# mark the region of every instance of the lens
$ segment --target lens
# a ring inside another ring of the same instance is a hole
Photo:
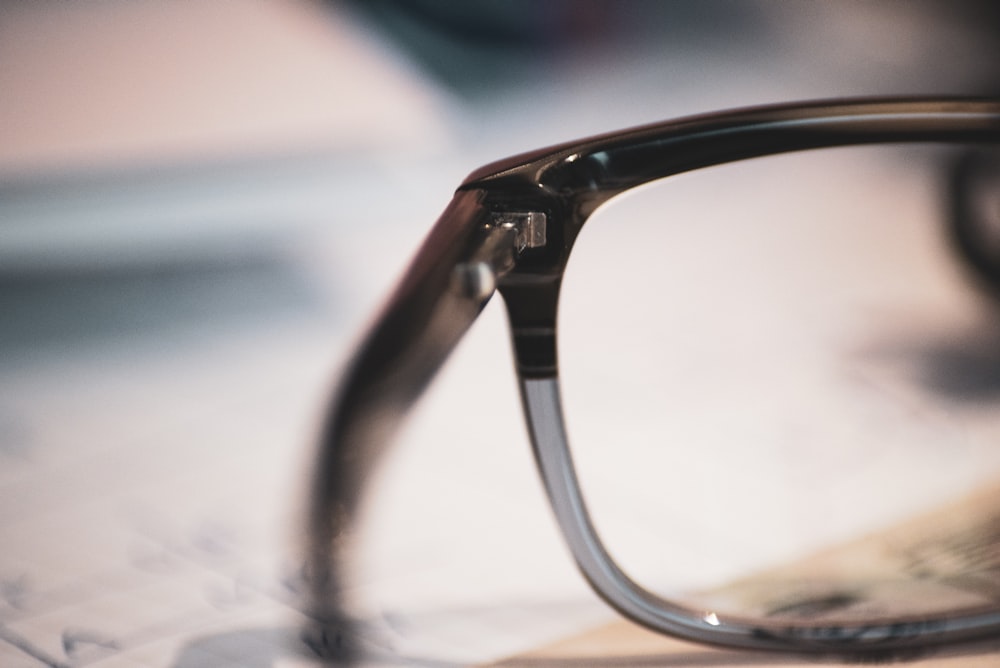
[[[912,615],[953,614],[1000,605],[1000,318],[996,299],[974,288],[947,238],[949,227],[945,170],[953,149],[909,146],[823,150],[749,161],[694,172],[637,189],[601,208],[583,228],[567,268],[559,316],[560,375],[567,429],[583,493],[598,532],[612,556],[630,577],[651,592],[720,613],[845,623]]]

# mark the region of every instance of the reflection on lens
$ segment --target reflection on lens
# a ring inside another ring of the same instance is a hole
[[[652,592],[716,613],[838,622],[957,612],[1000,605],[1000,352],[998,305],[970,286],[946,239],[942,149],[905,147],[828,150],[763,159],[683,175],[634,191],[602,208],[585,224],[567,270],[560,308],[560,370],[567,426],[583,492],[604,544],[627,574]],[[975,389],[955,381],[974,368]]]

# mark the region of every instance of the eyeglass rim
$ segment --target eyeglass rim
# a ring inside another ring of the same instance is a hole
[[[540,426],[561,431],[561,409],[546,412],[529,387],[540,380],[558,400],[555,321],[561,276],[577,233],[594,209],[623,191],[672,174],[737,160],[813,148],[903,141],[1000,142],[1000,100],[936,99],[872,99],[793,103],[710,114],[613,133],[516,156],[478,169],[463,182],[374,324],[347,370],[326,415],[315,469],[307,531],[310,615],[326,629],[337,626],[339,638],[350,625],[344,603],[346,549],[365,481],[407,411],[495,291],[501,292],[507,307],[529,431],[539,464],[569,447],[566,443],[541,442],[536,433]],[[597,593],[626,616],[663,633],[716,645],[809,653],[870,653],[958,641],[983,635],[965,627],[942,634],[918,632],[899,639],[860,628],[803,626],[775,628],[734,622],[709,628],[637,614],[623,599],[643,600],[649,608],[672,609],[672,605],[642,590],[631,590],[628,577],[599,581],[583,569]],[[517,247],[511,214],[541,213],[547,222],[547,242],[536,248]],[[541,468],[551,502],[579,488],[569,459],[564,466]],[[583,514],[557,514],[563,534],[596,537],[582,504]],[[596,556],[601,568],[620,571],[597,540],[598,551],[588,555],[569,541],[577,563]],[[1000,631],[1000,613],[984,621],[992,632]],[[835,636],[835,642],[815,642]],[[842,637],[849,630],[858,637]]]
[[[465,186],[518,190],[525,183],[554,192],[562,204],[548,210],[562,213],[561,227],[564,250],[557,267],[560,278],[576,235],[594,209],[624,191],[670,175],[749,158],[807,149],[899,142],[996,142],[1000,137],[1000,106],[995,102],[943,100],[880,100],[792,105],[737,111],[656,125],[536,152],[488,166],[474,173]],[[693,609],[660,597],[634,582],[610,556],[591,520],[575,473],[560,400],[555,319],[561,282],[548,278],[553,272],[520,265],[512,272],[511,289],[502,279],[500,286],[510,313],[523,404],[539,469],[561,530],[579,569],[598,595],[626,617],[650,629],[676,637],[726,647],[812,654],[864,654],[894,652],[1000,636],[1000,608],[971,611],[965,614],[915,616],[854,624],[818,624],[752,619]],[[526,309],[522,302],[534,299],[545,308],[549,320],[540,326],[536,304]],[[535,282],[535,294],[524,288],[532,271],[543,277]],[[672,149],[676,153],[666,160],[649,159]],[[550,340],[539,346],[540,331]],[[525,311],[533,311],[531,318],[523,319]],[[632,157],[622,165],[621,156]]]

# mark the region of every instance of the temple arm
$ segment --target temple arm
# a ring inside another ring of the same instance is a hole
[[[483,207],[479,191],[458,192],[433,229],[349,367],[327,415],[315,470],[307,532],[306,576],[310,598],[310,613],[320,628],[309,641],[317,651],[336,661],[350,661],[349,624],[343,603],[345,550],[366,479],[408,410],[495,291],[497,276],[512,267],[518,233],[517,227],[501,218],[495,218]]]

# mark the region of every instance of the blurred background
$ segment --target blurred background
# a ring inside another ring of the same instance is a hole
[[[296,584],[299,519],[319,418],[352,344],[463,176],[484,162],[545,145],[685,114],[796,99],[871,95],[1000,93],[1000,8],[990,0],[836,2],[583,0],[450,2],[443,0],[94,2],[4,2],[0,9],[0,652],[3,665],[309,665],[308,652],[297,639]],[[374,601],[371,620],[391,640],[377,646],[394,656],[452,653],[462,661],[487,660],[522,650],[604,618],[571,569],[543,502],[519,416],[501,316],[491,309],[448,369],[386,465],[384,490],[373,507],[357,594]],[[496,426],[483,444],[467,447],[482,425]],[[486,388],[490,403],[467,396],[469,386]]]

